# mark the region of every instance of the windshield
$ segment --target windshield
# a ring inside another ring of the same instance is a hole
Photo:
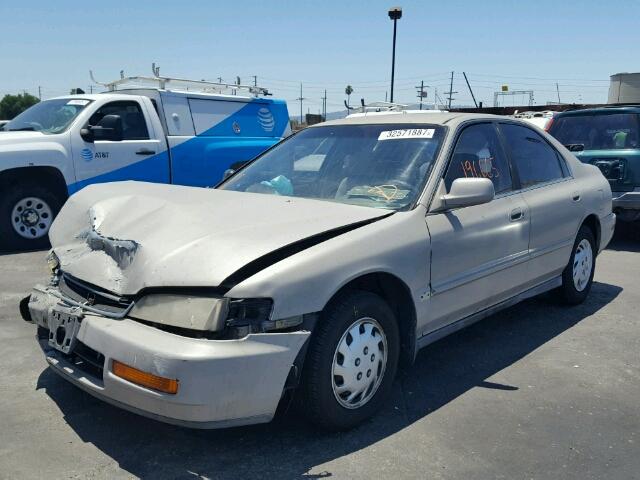
[[[54,134],[63,132],[77,116],[90,102],[90,100],[82,99],[55,99],[40,102],[34,105],[17,116],[4,127],[4,131],[39,131],[46,134]]]
[[[435,159],[444,135],[444,128],[439,126],[397,124],[393,125],[346,125],[315,127],[304,130],[271,149],[221,185],[220,189],[326,200],[372,207],[397,210],[411,205],[420,193]]]
[[[557,118],[552,124],[549,132],[564,145],[569,147],[580,146],[585,150],[633,149],[639,147],[639,140],[640,130],[637,114],[629,113],[614,113],[616,114],[572,115]]]

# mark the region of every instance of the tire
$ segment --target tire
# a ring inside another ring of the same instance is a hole
[[[572,252],[569,263],[565,268],[562,275],[562,285],[557,290],[557,296],[562,303],[569,305],[576,305],[581,303],[585,300],[589,293],[592,285],[596,262],[596,256],[597,252],[595,239],[591,229],[583,225],[580,229],[574,243]]]
[[[0,249],[7,250],[33,250],[49,247],[48,232],[53,220],[64,202],[53,193],[44,187],[34,183],[28,182],[11,186],[1,193],[0,202]]]
[[[302,383],[302,397],[304,413],[311,422],[324,429],[334,431],[350,429],[372,416],[383,404],[390,394],[398,365],[399,351],[399,329],[394,313],[385,301],[377,295],[363,291],[351,291],[331,302],[325,309],[312,337],[304,368]],[[338,350],[346,351],[345,341],[348,345],[349,359]],[[358,351],[351,353],[354,342],[359,342]],[[352,393],[363,389],[361,393],[348,400]],[[343,377],[335,373],[345,373]],[[347,388],[353,386],[353,391]]]

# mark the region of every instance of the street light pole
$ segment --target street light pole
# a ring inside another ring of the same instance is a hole
[[[391,7],[388,12],[389,18],[394,21],[393,34],[392,61],[391,80],[390,98],[390,102],[393,103],[394,97],[394,85],[395,63],[396,36],[397,30],[397,20],[402,17],[402,11],[401,7]]]

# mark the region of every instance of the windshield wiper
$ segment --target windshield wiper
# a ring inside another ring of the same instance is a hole
[[[34,127],[25,127],[21,128],[10,129],[7,131],[36,131]]]

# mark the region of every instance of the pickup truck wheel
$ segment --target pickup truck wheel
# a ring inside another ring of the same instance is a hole
[[[379,409],[390,394],[398,363],[399,351],[399,331],[394,313],[383,299],[373,293],[361,291],[353,291],[332,302],[324,311],[313,335],[305,365],[302,389],[305,413],[313,423],[327,430],[345,430],[355,426],[374,414]]]
[[[55,216],[61,207],[62,202],[57,196],[41,186],[34,184],[19,184],[10,187],[3,193],[0,199],[0,247],[4,249],[28,250],[48,247],[48,232]]]
[[[583,225],[580,229],[574,243],[572,254],[569,262],[562,274],[562,285],[557,291],[560,300],[564,303],[570,305],[576,305],[583,302],[588,295],[592,285],[595,268],[595,263],[596,251],[595,240],[591,229]]]

